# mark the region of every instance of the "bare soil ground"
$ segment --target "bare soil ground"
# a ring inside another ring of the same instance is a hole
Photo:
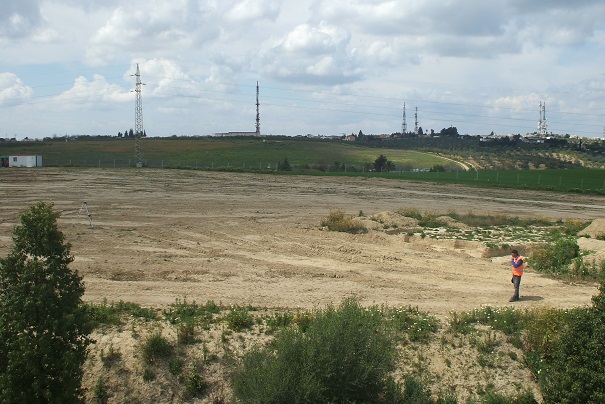
[[[437,212],[449,211],[534,216],[562,219],[576,218],[591,220],[605,217],[605,197],[558,194],[547,192],[489,189],[383,179],[291,176],[170,170],[54,169],[9,169],[0,171],[0,185],[3,195],[0,213],[0,255],[5,256],[11,247],[11,230],[19,221],[19,213],[39,200],[54,202],[55,209],[63,212],[58,224],[72,246],[75,261],[70,266],[82,275],[86,286],[85,300],[95,302],[120,300],[158,308],[174,303],[177,298],[203,303],[209,300],[222,303],[274,308],[317,308],[355,295],[364,304],[413,305],[445,319],[451,311],[468,311],[484,305],[507,306],[512,290],[507,256],[488,258],[480,243],[430,240],[375,231],[360,235],[331,232],[320,229],[320,220],[332,210],[339,209],[351,214],[389,212],[405,207]],[[588,304],[597,290],[595,285],[556,281],[528,269],[521,287],[522,301],[513,304],[521,308],[548,307],[569,308]],[[90,226],[83,205],[86,201],[95,227]],[[591,244],[591,248],[602,249],[601,245]]]
[[[451,310],[470,310],[484,304],[506,305],[511,291],[508,265],[505,259],[482,258],[481,247],[466,243],[428,241],[375,232],[359,235],[321,231],[320,219],[336,208],[355,215],[361,210],[367,214],[413,207],[426,211],[448,211],[592,219],[605,217],[604,197],[476,188],[378,179],[260,175],[169,170],[71,170],[49,169],[34,170],[3,170],[0,175],[3,192],[0,232],[0,253],[6,254],[11,245],[11,230],[18,222],[19,213],[38,200],[51,201],[62,214],[59,224],[71,246],[75,261],[72,265],[85,279],[87,301],[130,301],[146,306],[160,306],[173,303],[178,296],[201,302],[211,299],[224,304],[246,304],[271,307],[313,307],[341,301],[344,297],[354,295],[367,303],[387,303],[391,305],[416,305],[437,314],[446,314]],[[521,306],[541,306],[570,307],[587,304],[596,290],[594,286],[563,283],[528,271],[523,280]],[[94,224],[91,228],[82,203],[87,202]]]

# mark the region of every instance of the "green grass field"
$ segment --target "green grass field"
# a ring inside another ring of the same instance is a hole
[[[444,165],[451,164],[451,161],[430,154],[407,150],[362,147],[346,143],[328,141],[253,139],[207,138],[176,138],[147,138],[142,140],[143,155],[147,166],[156,167],[226,168],[259,169],[275,168],[278,162],[287,158],[291,165],[299,168],[336,166],[334,164],[356,167],[361,171],[364,164],[373,162],[381,154],[385,155],[396,167],[410,169],[415,168],[426,169],[438,164]],[[106,140],[87,140],[5,143],[0,146],[0,155],[17,154],[42,154],[45,166],[98,166],[105,167],[134,165],[134,151],[135,143],[133,139],[110,139]]]
[[[559,170],[515,170],[493,171],[465,171],[441,172],[401,173],[404,178],[435,182],[456,183],[483,186],[493,186],[526,189],[535,189],[580,192],[592,192],[605,191],[605,170],[595,169],[580,169],[568,170],[563,169]]]
[[[550,190],[554,191],[605,194],[605,170],[597,169],[465,171],[452,160],[429,153],[406,149],[361,146],[350,143],[307,139],[261,138],[144,138],[142,143],[145,165],[149,167],[274,172],[278,164],[287,158],[294,171],[282,172],[288,174],[355,176],[362,175],[407,180],[464,184],[476,186]],[[70,167],[131,167],[135,165],[134,154],[135,140],[113,138],[59,141],[9,142],[0,144],[0,155],[21,154],[42,154],[45,166]],[[381,153],[394,163],[396,172],[386,173],[368,172],[368,168]],[[429,172],[423,171],[440,164],[447,168],[448,172]]]

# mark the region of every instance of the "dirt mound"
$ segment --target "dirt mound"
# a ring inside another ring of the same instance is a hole
[[[456,220],[449,216],[443,215],[445,216],[440,216],[436,218],[438,221],[444,224],[444,226],[455,228],[463,229],[467,229],[470,228],[469,226]]]
[[[582,237],[578,239],[578,244],[581,250],[589,252],[583,257],[585,262],[590,263],[594,261],[597,265],[604,261],[605,261],[605,241],[592,238],[586,238]]]
[[[580,236],[589,236],[592,238],[596,238],[605,236],[605,219],[594,219],[592,223],[579,233]]]
[[[370,216],[370,219],[376,222],[380,223],[382,228],[392,228],[403,229],[411,231],[418,228],[418,220],[410,217],[403,216],[397,213],[388,211],[383,211]]]

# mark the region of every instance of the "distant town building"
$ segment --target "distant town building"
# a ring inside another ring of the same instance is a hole
[[[259,133],[255,131],[256,132],[233,132],[219,133],[215,133],[214,136],[221,137],[240,137],[251,136],[258,137]]]

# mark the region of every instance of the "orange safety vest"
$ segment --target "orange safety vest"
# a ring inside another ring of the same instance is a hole
[[[521,265],[518,267],[516,267],[512,266],[512,274],[518,276],[522,276],[524,271],[524,264],[523,257],[519,256],[515,257],[517,258],[513,258],[513,260],[516,264],[520,259],[522,261]]]

